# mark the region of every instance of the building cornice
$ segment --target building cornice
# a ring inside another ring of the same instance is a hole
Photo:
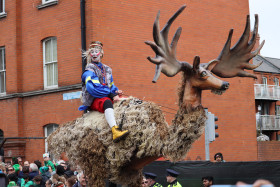
[[[0,100],[10,99],[15,98],[19,98],[30,97],[34,96],[47,94],[61,92],[72,90],[81,89],[82,85],[83,84],[77,84],[73,85],[65,86],[61,87],[52,89],[41,90],[28,92],[18,93],[9,94],[1,96],[0,95]]]

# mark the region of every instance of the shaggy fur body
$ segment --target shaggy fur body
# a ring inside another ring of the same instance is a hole
[[[166,123],[164,115],[158,106],[151,102],[142,101],[136,98],[130,97],[114,104],[115,116],[118,124],[123,124],[123,129],[128,129],[130,133],[126,139],[117,143],[113,143],[112,138],[112,132],[105,119],[104,114],[93,111],[88,113],[77,119],[62,126],[49,136],[48,143],[50,152],[57,156],[65,152],[70,161],[81,166],[85,171],[89,177],[90,186],[105,186],[104,180],[109,177],[111,181],[121,184],[128,184],[132,186],[139,186],[141,179],[141,169],[137,170],[133,170],[128,167],[132,159],[149,157],[154,156],[159,157],[163,156],[173,161],[179,160],[185,157],[193,142],[199,138],[203,132],[206,118],[202,107],[199,107],[189,113],[182,107],[176,115],[172,127]]]

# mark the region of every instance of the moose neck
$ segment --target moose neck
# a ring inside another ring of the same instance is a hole
[[[187,109],[187,111],[194,110],[192,109],[196,108],[201,105],[201,90],[195,87],[190,83],[192,82],[186,82],[183,98],[182,97],[183,105],[185,105]]]
[[[191,77],[190,72],[183,72],[182,80],[181,82],[181,86],[178,91],[179,101],[179,107],[182,108],[186,108],[186,111],[191,111],[198,107],[199,106],[201,106],[201,89],[198,88],[193,85]]]

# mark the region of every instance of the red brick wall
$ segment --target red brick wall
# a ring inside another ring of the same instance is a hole
[[[218,56],[226,40],[230,28],[235,28],[233,43],[238,40],[243,31],[249,9],[247,1],[239,0],[229,2],[224,0],[203,1],[183,0],[175,1],[168,0],[162,1],[126,1],[122,0],[114,1],[106,0],[102,1],[92,0],[86,3],[87,45],[93,40],[103,41],[105,54],[103,62],[112,67],[116,85],[128,95],[132,95],[145,100],[151,100],[161,105],[166,106],[172,109],[162,108],[166,113],[167,121],[171,122],[177,107],[177,86],[181,75],[169,79],[162,74],[157,84],[150,83],[154,75],[155,66],[146,60],[147,56],[154,56],[153,51],[143,43],[147,40],[152,40],[152,27],[157,11],[161,10],[160,24],[162,28],[171,15],[182,5],[186,3],[188,8],[177,18],[170,30],[170,39],[180,25],[183,29],[177,50],[177,58],[182,61],[187,61],[191,63],[195,55],[199,55],[202,62],[207,62]],[[16,21],[15,1],[7,1],[6,9],[8,14],[6,18],[0,20],[0,34],[4,33],[5,37],[0,37],[0,46],[7,45],[7,93],[43,90],[43,75],[42,40],[50,36],[56,36],[58,44],[58,85],[62,86],[80,83],[81,66],[80,13],[80,2],[62,0],[56,5],[38,10],[36,6],[40,4],[40,0],[35,1],[21,1],[21,10],[16,14],[21,14],[21,18]],[[203,94],[202,104],[219,117],[219,129],[220,137],[210,145],[210,153],[211,159],[216,152],[223,152],[226,161],[238,161],[257,160],[257,151],[253,80],[248,78],[226,79],[231,83],[230,89],[222,96],[216,96],[209,92]],[[81,115],[77,110],[80,100],[63,101],[60,93],[24,98],[21,105],[14,103],[9,110],[22,109],[19,115],[14,111],[4,116],[15,116],[11,122],[17,130],[12,130],[23,136],[43,136],[43,126],[49,123],[63,123]],[[33,140],[26,143],[26,158],[31,160],[40,158],[44,150],[44,142],[40,140]],[[205,159],[204,144],[204,136],[195,143],[187,158],[192,160]],[[6,119],[0,123],[0,128],[9,134],[10,129],[5,128]],[[0,107],[8,107],[6,103],[15,100],[0,101]]]
[[[44,137],[44,126],[51,123],[60,124],[76,119],[76,117],[81,116],[82,113],[78,110],[80,103],[80,99],[68,100],[63,100],[63,95],[62,91],[61,93],[52,94],[33,97],[29,97],[24,99],[23,105],[25,113],[24,114],[24,123],[25,125],[23,129],[25,136],[30,137]],[[26,142],[26,151],[25,153],[27,158],[31,160],[42,159],[42,154],[45,150],[44,140],[31,140]]]
[[[261,141],[257,143],[258,147],[258,160],[261,161],[267,161],[276,160],[280,160],[280,155],[274,153],[279,153],[280,147],[280,142],[278,141]]]
[[[59,86],[62,86],[80,83],[81,65],[81,56],[80,21],[80,11],[79,7],[80,5],[79,1],[72,1],[60,0],[57,5],[38,10],[36,7],[41,4],[41,0],[37,0],[35,1],[23,1],[22,4],[22,46],[22,64],[24,71],[23,78],[23,91],[43,90],[43,66],[42,41],[48,37],[54,36],[57,37],[58,71]]]

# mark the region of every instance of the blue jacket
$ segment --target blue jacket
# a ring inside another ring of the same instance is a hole
[[[86,70],[82,75],[81,80],[82,78],[83,88],[82,95],[83,105],[79,107],[79,110],[86,110],[91,104],[94,99],[95,98],[99,98],[110,97],[115,96],[118,89],[114,84],[113,80],[112,71],[110,67],[105,65],[100,62],[96,64],[89,64],[86,69]]]
[[[35,176],[39,175],[39,172],[37,171],[33,171],[29,173],[29,181],[31,181]]]

